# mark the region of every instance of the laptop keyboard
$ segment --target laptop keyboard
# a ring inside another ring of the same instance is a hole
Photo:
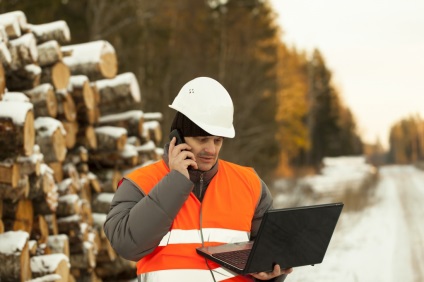
[[[244,269],[245,266],[247,262],[251,249],[246,249],[244,250],[240,250],[236,251],[226,252],[212,254],[212,256],[217,258],[230,264],[240,269]]]

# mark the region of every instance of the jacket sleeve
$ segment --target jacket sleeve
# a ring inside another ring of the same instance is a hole
[[[114,195],[104,226],[105,233],[115,251],[124,258],[130,260],[137,261],[153,251],[159,244],[164,235],[168,232],[175,217],[189,195],[193,187],[193,183],[180,173],[176,171],[171,171],[157,184],[153,188],[148,195],[144,195],[137,185],[128,179],[124,179]]]
[[[261,180],[261,196],[255,211],[251,226],[251,233],[250,237],[253,241],[258,232],[259,227],[265,212],[266,211],[272,207],[273,199],[271,194],[266,184]]]

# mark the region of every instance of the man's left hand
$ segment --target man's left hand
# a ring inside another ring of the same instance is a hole
[[[271,272],[267,272],[251,273],[250,275],[257,279],[262,280],[269,280],[284,274],[290,274],[293,270],[293,268],[292,268],[281,270],[280,266],[277,264],[276,266],[275,264],[273,271]]]

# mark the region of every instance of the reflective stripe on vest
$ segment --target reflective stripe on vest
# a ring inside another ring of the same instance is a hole
[[[181,281],[188,282],[214,282],[210,270],[204,270],[182,269],[184,270],[176,269],[172,269],[170,270],[163,270],[155,271],[147,273],[140,274],[138,277],[139,281],[144,282],[156,282],[173,281],[177,282]],[[223,268],[220,267],[212,270],[215,281],[224,281],[232,278],[236,276],[236,274]]]
[[[203,238],[208,238],[206,242],[213,242],[228,243],[249,241],[249,232],[234,230],[219,228],[203,228],[202,231],[196,229],[192,230],[188,230],[174,229],[170,231],[164,236],[159,245],[160,246],[165,246],[169,244],[180,244],[195,243],[202,244],[202,238],[201,231],[203,234]]]
[[[250,276],[241,276],[224,269],[214,262],[206,260],[195,252],[197,247],[215,245],[219,243],[231,243],[248,241],[253,216],[261,195],[261,185],[260,180],[253,169],[219,160],[218,172],[210,182],[202,203],[191,193],[174,219],[169,231],[162,239],[157,248],[137,262],[137,273],[141,281],[212,281],[211,268],[217,281],[235,282],[246,281],[253,281]],[[140,168],[125,176],[138,185],[145,195],[149,194],[158,182],[169,173],[169,169],[163,160],[148,166]]]

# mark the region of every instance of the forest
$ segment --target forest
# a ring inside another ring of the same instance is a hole
[[[284,43],[284,29],[276,25],[276,15],[267,1],[251,0],[209,1],[194,1],[190,0],[172,1],[102,0],[52,1],[9,1],[0,3],[0,12],[20,10],[27,14],[28,22],[39,24],[60,20],[66,21],[71,31],[71,44],[103,39],[107,41],[116,49],[119,65],[119,72],[133,72],[138,79],[141,93],[141,110],[148,112],[159,112],[163,113],[162,130],[166,137],[174,113],[168,107],[184,83],[197,76],[210,76],[221,82],[231,94],[235,107],[235,118],[236,138],[226,141],[221,157],[242,164],[254,167],[266,180],[278,176],[289,176],[304,168],[318,168],[324,156],[355,155],[363,153],[363,145],[356,126],[354,117],[331,80],[332,74],[325,62],[325,55],[316,49],[311,54]]]

